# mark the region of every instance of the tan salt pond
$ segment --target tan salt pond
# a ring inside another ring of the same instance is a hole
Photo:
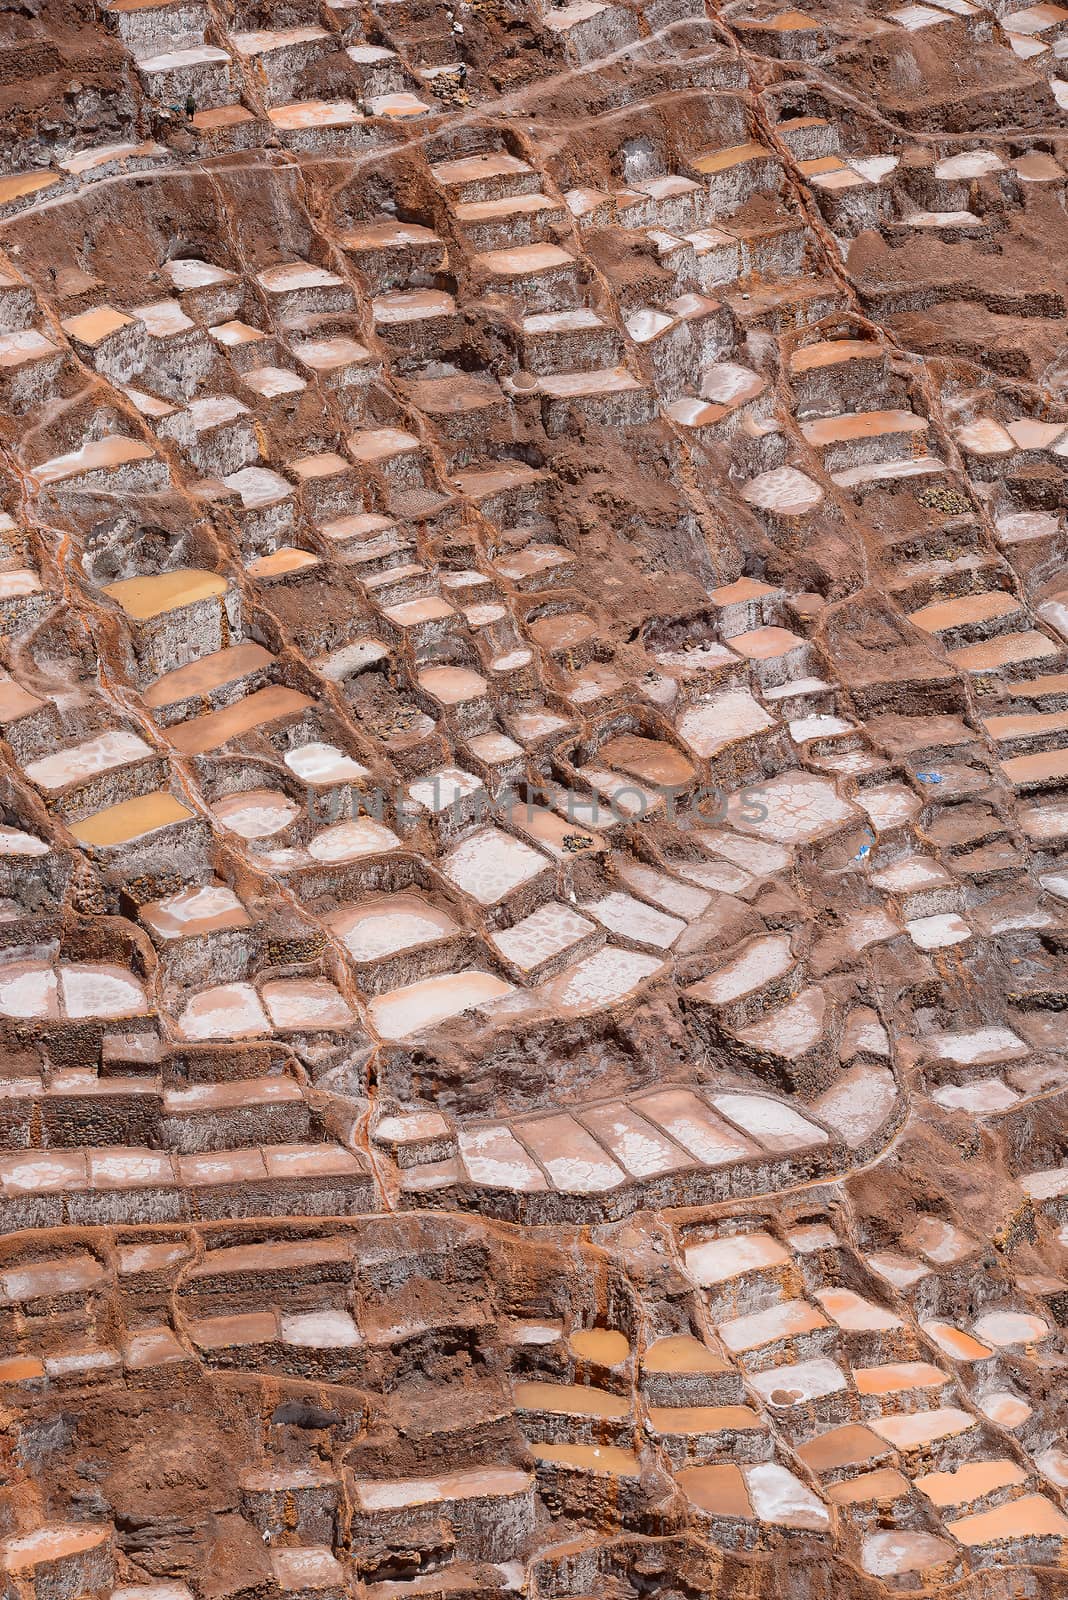
[[[860,1475],[846,1481],[829,1485],[825,1491],[828,1501],[836,1505],[871,1504],[899,1499],[911,1493],[909,1481],[897,1470],[890,1468],[881,1468]]]
[[[732,1463],[719,1464],[685,1469],[676,1474],[677,1480],[688,1500],[699,1509],[714,1516],[751,1519],[754,1513],[741,1469]]]
[[[976,1426],[976,1420],[970,1413],[954,1407],[941,1407],[921,1412],[889,1415],[871,1420],[871,1428],[890,1444],[899,1449],[910,1450],[925,1447],[942,1439],[954,1436]]]
[[[858,1466],[886,1455],[888,1446],[869,1428],[860,1424],[845,1424],[809,1439],[798,1447],[798,1456],[816,1474],[828,1473],[849,1466]]]
[[[755,1432],[766,1431],[766,1424],[750,1407],[739,1405],[701,1406],[649,1407],[649,1421],[656,1432],[667,1436],[688,1437],[726,1432]]]
[[[939,1387],[950,1381],[949,1375],[931,1364],[924,1362],[897,1362],[866,1368],[853,1369],[853,1377],[859,1394],[873,1396],[893,1394],[913,1389]]]
[[[842,1329],[849,1331],[865,1331],[888,1330],[902,1326],[900,1319],[888,1309],[874,1304],[854,1291],[839,1287],[829,1287],[815,1291],[816,1297],[827,1313]]]
[[[682,787],[693,781],[696,772],[688,760],[668,744],[629,734],[619,736],[601,747],[598,757],[609,766],[637,777],[642,782],[661,787]]]

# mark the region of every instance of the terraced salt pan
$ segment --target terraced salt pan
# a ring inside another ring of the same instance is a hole
[[[782,1407],[806,1404],[812,1400],[843,1391],[848,1387],[846,1377],[836,1363],[830,1359],[817,1357],[749,1375],[748,1380],[766,1402]]]
[[[1050,1332],[1049,1324],[1036,1315],[1008,1310],[985,1312],[973,1325],[973,1331],[976,1336],[988,1344],[999,1347],[1010,1347],[1016,1345],[1029,1345],[1046,1338]]]
[[[557,1189],[566,1193],[598,1193],[618,1188],[625,1180],[625,1174],[604,1152],[590,1134],[569,1116],[562,1114],[516,1124],[515,1131],[540,1163]]]
[[[400,840],[392,830],[368,817],[358,817],[345,820],[320,832],[311,840],[308,849],[314,859],[325,864],[336,864],[359,859],[364,856],[388,852],[400,847]]]
[[[658,950],[667,950],[685,929],[685,923],[620,892],[613,892],[598,901],[583,904],[583,910],[600,922],[610,932]]]
[[[604,1008],[621,1002],[634,992],[642,983],[664,970],[663,964],[654,957],[637,952],[607,946],[587,957],[542,987],[539,993],[547,1003],[562,1010],[579,1013]]]
[[[869,1426],[885,1440],[896,1448],[906,1450],[918,1449],[969,1430],[976,1425],[976,1420],[970,1413],[954,1407],[938,1407],[923,1412],[894,1414],[870,1420]]]
[[[933,1059],[948,1061],[961,1065],[982,1065],[1022,1059],[1030,1053],[1028,1045],[1007,1027],[989,1026],[981,1029],[956,1034],[946,1033],[929,1036],[924,1042],[925,1049]]]
[[[523,1494],[530,1489],[533,1481],[531,1475],[520,1469],[505,1467],[477,1467],[461,1469],[425,1479],[359,1480],[353,1481],[353,1494],[359,1508],[366,1512],[397,1510],[491,1496],[505,1497]]]
[[[91,963],[64,965],[55,970],[41,963],[19,962],[0,967],[0,1016],[25,1019],[56,1020],[64,1016],[73,1020],[94,1017],[109,1018],[142,1015],[148,1010],[147,998],[141,986],[126,969],[105,964]]]
[[[936,1570],[956,1558],[956,1549],[949,1541],[927,1532],[895,1528],[893,1531],[873,1533],[864,1540],[862,1551],[862,1564],[865,1572],[879,1578],[894,1578],[909,1574]]]
[[[450,916],[418,895],[398,894],[378,897],[360,905],[340,907],[326,918],[326,924],[342,941],[355,961],[370,962],[449,937],[459,930]]]
[[[884,1331],[901,1327],[901,1321],[893,1312],[866,1299],[855,1291],[843,1287],[834,1286],[816,1290],[814,1295],[825,1311],[844,1331]]]
[[[1062,1540],[1068,1539],[1068,1517],[1046,1497],[1038,1494],[1028,1494],[1002,1504],[947,1523],[947,1530],[966,1547],[973,1547],[1009,1540],[1024,1540],[1047,1537]]]
[[[415,803],[436,814],[456,806],[463,800],[484,791],[482,780],[472,774],[457,768],[445,768],[431,774],[425,779],[418,780],[409,786],[409,795]]]
[[[769,1271],[788,1265],[792,1257],[770,1234],[759,1232],[731,1235],[688,1246],[684,1252],[686,1269],[700,1287],[706,1287],[726,1282],[754,1271]]]
[[[166,790],[157,791],[112,805],[79,822],[68,824],[72,836],[85,846],[107,849],[114,848],[144,837],[153,832],[191,819],[193,813]]]
[[[251,920],[237,896],[223,884],[206,884],[188,888],[157,902],[147,904],[141,908],[141,917],[145,924],[158,938],[166,940],[250,926]]]
[[[758,1148],[742,1134],[718,1118],[696,1094],[686,1089],[668,1089],[641,1096],[633,1102],[634,1108],[647,1118],[657,1124],[680,1146],[702,1164],[712,1166],[723,1165],[758,1153]]]
[[[675,917],[690,920],[704,914],[712,904],[712,898],[704,889],[679,880],[637,861],[623,860],[618,865],[619,876],[626,885]]]
[[[385,1039],[401,1039],[514,992],[514,986],[488,972],[471,969],[463,972],[441,974],[399,988],[368,1001],[368,1013],[377,1032]]]
[[[960,1109],[977,1116],[993,1114],[1006,1110],[1019,1101],[1020,1096],[998,1080],[986,1080],[979,1083],[962,1086],[941,1086],[933,1090],[931,1097],[936,1103],[951,1109]]]
[[[522,971],[534,970],[595,932],[595,925],[561,902],[548,902],[509,929],[491,933],[491,941],[504,958]]]
[[[1011,1431],[1021,1426],[1032,1414],[1032,1407],[1021,1398],[1010,1391],[996,1390],[984,1394],[978,1401],[979,1408],[983,1415],[999,1426]]]
[[[725,1092],[710,1096],[711,1103],[756,1140],[766,1150],[782,1153],[828,1143],[828,1134],[784,1103],[759,1094],[736,1094]]]
[[[784,1005],[766,1013],[758,1022],[737,1030],[736,1037],[752,1049],[780,1056],[787,1060],[795,1059],[814,1047],[824,1035],[825,992],[817,986],[810,986]]]
[[[261,1035],[270,1031],[268,1020],[255,989],[249,983],[231,983],[210,988],[194,996],[186,1005],[178,1019],[177,1025],[180,1036],[190,1041],[213,1039],[237,1039]]]
[[[747,690],[733,690],[690,706],[681,716],[678,726],[680,736],[695,755],[707,759],[717,754],[731,743],[752,737],[774,726],[774,722]]]
[[[368,769],[333,745],[325,742],[315,741],[288,751],[283,758],[286,765],[302,782],[315,786],[327,786],[344,783],[359,783],[370,775]]]
[[[792,772],[785,773],[765,784],[753,786],[742,795],[733,795],[728,804],[728,815],[731,826],[741,832],[791,845],[803,844],[849,824],[862,822],[861,814],[837,794],[834,784],[813,774]],[[753,815],[757,805],[767,813],[763,818]]]
[[[227,588],[227,581],[217,574],[202,569],[184,568],[164,573],[123,579],[104,586],[104,592],[116,601],[127,615],[135,620],[144,621],[204,600],[224,596]]]
[[[744,1469],[751,1503],[758,1519],[763,1522],[819,1531],[829,1529],[831,1515],[817,1497],[789,1470],[775,1462],[763,1462]]]
[[[51,848],[46,842],[24,831],[5,825],[0,825],[0,857],[37,857],[49,854]]]
[[[816,509],[824,498],[823,489],[798,468],[783,466],[760,474],[749,481],[741,491],[744,499],[760,509],[783,516],[802,516]]]
[[[786,1338],[795,1338],[803,1334],[828,1327],[827,1319],[815,1308],[803,1300],[788,1300],[768,1308],[720,1323],[717,1330],[727,1349],[733,1353],[754,1350]]]
[[[57,791],[72,783],[81,782],[95,775],[153,755],[151,747],[137,735],[121,729],[101,733],[78,745],[28,763],[25,769],[26,775],[38,786],[51,792]]]
[[[640,1179],[653,1177],[688,1166],[692,1158],[683,1152],[629,1106],[616,1104],[591,1108],[582,1111],[582,1120],[630,1176]]]
[[[754,939],[736,956],[723,967],[693,986],[691,992],[709,1004],[723,1006],[740,999],[762,986],[783,976],[791,969],[792,959],[789,936],[783,934],[771,934]]]
[[[549,866],[547,857],[500,829],[487,827],[462,840],[442,859],[442,871],[460,889],[482,905],[493,905],[515,889],[537,876]]]
[[[946,912],[905,922],[905,929],[915,945],[922,950],[934,950],[946,948],[968,941],[972,936],[972,929],[956,912]]]
[[[951,1381],[947,1373],[928,1362],[897,1362],[871,1367],[858,1367],[853,1369],[853,1377],[859,1394],[871,1396],[888,1395],[908,1391],[940,1387]]]
[[[294,978],[265,983],[262,988],[262,999],[274,1027],[281,1030],[308,1029],[347,1029],[353,1026],[355,1020],[351,1009],[332,983],[323,979],[308,979]]]
[[[214,803],[212,810],[215,817],[223,826],[247,840],[271,837],[288,827],[302,814],[302,808],[281,791],[262,789],[239,792],[224,796]]]
[[[459,1134],[459,1146],[462,1159],[472,1182],[490,1188],[501,1187],[519,1192],[544,1192],[548,1186],[540,1169],[507,1128],[498,1125],[480,1129],[462,1129]]]
[[[954,1469],[920,1474],[914,1480],[916,1487],[939,1508],[950,1508],[982,1498],[999,1489],[1019,1486],[1027,1482],[1027,1474],[1011,1459],[969,1461]]]

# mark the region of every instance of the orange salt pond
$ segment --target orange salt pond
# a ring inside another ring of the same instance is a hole
[[[656,1341],[647,1349],[642,1360],[642,1367],[645,1372],[690,1374],[719,1373],[729,1369],[717,1354],[691,1335],[670,1335]]]
[[[567,1340],[573,1354],[583,1359],[605,1367],[615,1367],[625,1362],[630,1356],[631,1348],[627,1337],[619,1331],[602,1328],[575,1329]]]
[[[118,803],[80,821],[68,825],[72,836],[84,845],[102,848],[110,848],[129,843],[159,829],[192,819],[194,813],[167,791],[159,790],[137,798]]]
[[[1027,1481],[1027,1473],[1013,1461],[1006,1459],[969,1462],[953,1470],[926,1473],[918,1475],[914,1480],[915,1486],[939,1508],[953,1507],[980,1499],[1000,1489],[1019,1486]]]
[[[842,1467],[860,1465],[887,1455],[887,1446],[871,1429],[861,1424],[847,1424],[809,1439],[798,1446],[798,1456],[813,1472],[820,1474],[838,1470]]]
[[[572,1470],[625,1478],[637,1477],[640,1473],[640,1464],[633,1452],[617,1446],[564,1443],[555,1444],[538,1443],[528,1446],[536,1461]]]
[[[516,1407],[521,1410],[550,1412],[554,1414],[615,1420],[629,1417],[631,1408],[629,1398],[584,1385],[560,1384],[538,1381],[516,1383],[513,1394]]]
[[[685,1469],[677,1474],[677,1481],[692,1505],[714,1516],[751,1519],[754,1513],[740,1468],[732,1463],[726,1463]]]
[[[114,599],[131,619],[143,621],[203,600],[224,595],[227,588],[227,581],[218,575],[201,569],[178,569],[171,572],[121,580],[104,586],[104,592]]]
[[[987,1358],[992,1355],[992,1348],[951,1324],[938,1320],[923,1321],[920,1326],[948,1357],[963,1362],[971,1362]]]
[[[829,1485],[825,1490],[828,1501],[837,1505],[865,1504],[898,1499],[910,1493],[910,1483],[897,1469],[880,1468],[840,1483]]]
[[[963,1544],[970,1547],[1006,1540],[1052,1537],[1063,1541],[1068,1535],[1068,1517],[1053,1503],[1040,1494],[1030,1494],[1009,1501],[1003,1505],[947,1523],[947,1531]]]

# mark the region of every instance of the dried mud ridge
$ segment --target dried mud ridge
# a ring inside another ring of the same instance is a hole
[[[0,1600],[859,1600],[904,1591],[992,1600],[1068,1595],[1068,1132],[1068,317],[1068,9],[922,0],[774,11],[763,0],[412,4],[405,0],[38,0],[0,17]]]

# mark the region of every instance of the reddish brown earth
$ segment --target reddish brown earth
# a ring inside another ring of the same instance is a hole
[[[866,1600],[896,1592],[1000,1600],[1068,1595],[1068,1122],[1068,492],[1068,10],[954,0],[786,11],[692,0],[430,1],[19,0],[0,19],[0,1600]]]

